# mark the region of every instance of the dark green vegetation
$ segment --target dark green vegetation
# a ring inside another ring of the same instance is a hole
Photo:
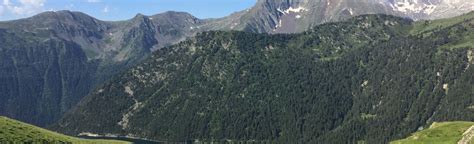
[[[97,85],[102,83],[113,75],[126,69],[149,56],[153,49],[172,44],[187,36],[190,26],[199,23],[194,17],[184,13],[170,12],[148,17],[140,14],[128,21],[112,22],[101,21],[79,12],[61,11],[57,12],[46,12],[26,19],[4,22],[0,22],[0,115],[11,117],[23,121],[41,126],[47,125],[56,121],[68,110],[75,105]]]
[[[71,143],[104,144],[113,144],[128,143],[123,141],[101,140],[93,140],[81,139],[64,135],[50,131],[31,125],[20,122],[15,120],[9,119],[5,117],[0,117],[0,142],[3,143]]]
[[[474,46],[461,44],[472,41],[471,35],[474,31],[474,19],[465,19],[455,24],[441,25],[431,28],[435,23],[423,23],[423,27],[409,20],[383,15],[370,15],[353,18],[347,21],[322,25],[302,34],[286,35],[270,35],[239,32],[204,32],[191,39],[157,51],[143,63],[105,83],[84,99],[53,128],[71,134],[76,134],[82,132],[127,134],[159,140],[172,141],[198,140],[203,141],[245,141],[295,143],[386,143],[392,140],[401,139],[418,130],[429,126],[432,122],[457,120],[474,121],[474,67],[473,52]],[[430,30],[417,30],[424,27]]]
[[[421,131],[417,132],[413,134],[409,137],[405,139],[399,140],[390,143],[397,144],[455,144],[462,139],[463,135],[470,127],[474,126],[474,122],[445,122],[443,123],[434,123],[429,127],[431,128]],[[473,139],[471,143],[474,142],[474,140]]]
[[[0,115],[6,115],[30,122],[40,124],[49,123],[60,118],[59,114],[67,110],[80,100],[81,97],[87,94],[92,87],[94,80],[94,73],[98,66],[92,62],[88,62],[85,54],[77,44],[54,39],[45,40],[29,39],[25,39],[19,36],[0,29],[0,91],[2,92],[0,96]]]

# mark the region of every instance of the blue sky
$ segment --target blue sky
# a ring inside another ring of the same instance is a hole
[[[252,6],[256,3],[256,0],[0,0],[0,21],[16,19],[28,17],[41,12],[48,11],[66,10],[79,11],[83,12],[102,20],[123,20],[131,18],[138,13],[141,13],[147,15],[151,15],[167,11],[181,11],[188,12],[199,18],[217,18],[225,16],[237,11],[243,10]]]

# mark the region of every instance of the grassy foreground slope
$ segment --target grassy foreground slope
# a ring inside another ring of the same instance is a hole
[[[90,140],[77,138],[57,133],[44,129],[31,125],[14,120],[4,117],[0,116],[0,143],[6,142],[17,143],[82,143],[105,144],[117,144],[128,143],[123,141],[101,140]]]
[[[445,122],[441,123],[433,123],[430,128],[422,131],[417,132],[413,134],[409,137],[405,139],[399,140],[392,142],[392,144],[456,144],[463,137],[463,133],[467,130],[472,126],[474,125],[474,122]],[[474,141],[469,142],[472,144],[473,142]]]

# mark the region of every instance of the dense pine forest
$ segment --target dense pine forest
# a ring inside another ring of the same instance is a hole
[[[424,129],[434,121],[474,120],[474,86],[473,49],[470,45],[474,28],[473,13],[448,20],[416,22],[410,20],[384,15],[372,15],[360,16],[343,22],[324,24],[302,34],[290,34],[272,35],[241,32],[205,32],[176,45],[158,50],[150,58],[134,68],[114,78],[96,90],[82,101],[57,124],[52,128],[71,134],[90,132],[103,134],[112,133],[150,138],[169,141],[215,141],[305,143],[383,143],[402,138],[415,131]]]

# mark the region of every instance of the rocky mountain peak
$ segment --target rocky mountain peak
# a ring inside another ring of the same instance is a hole
[[[142,19],[148,17],[146,15],[139,13],[137,13],[134,17],[133,19]]]

